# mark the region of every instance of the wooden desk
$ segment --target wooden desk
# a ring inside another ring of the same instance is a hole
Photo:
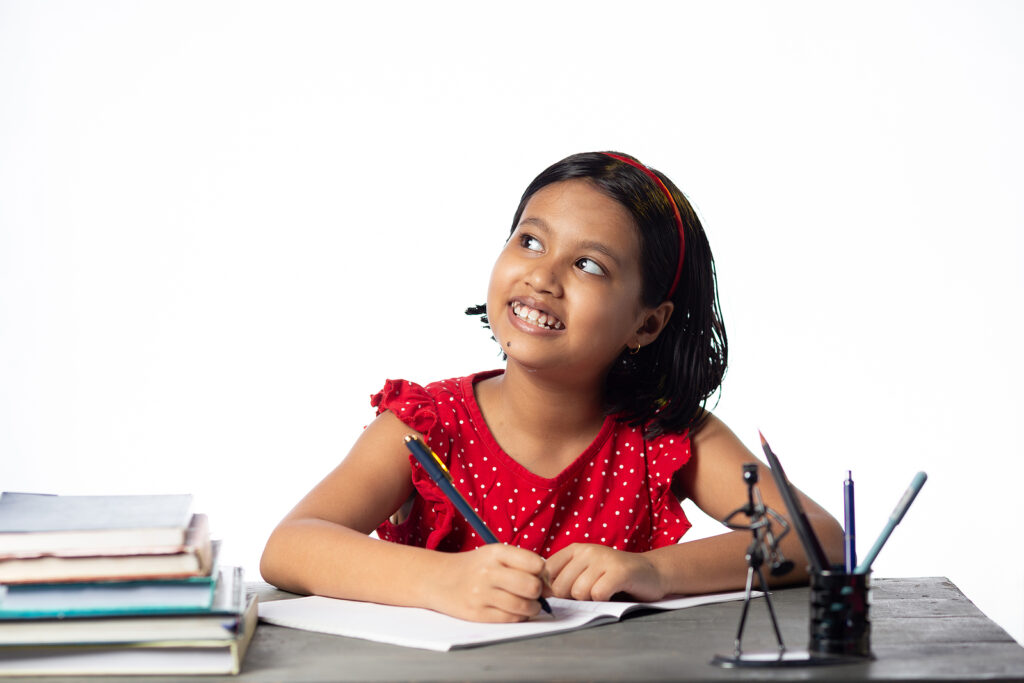
[[[567,633],[444,653],[400,647],[260,624],[238,677],[202,677],[194,680],[253,682],[288,681],[472,680],[493,681],[578,680],[615,681],[676,680],[756,680],[787,681],[829,680],[914,681],[1024,680],[1024,649],[974,606],[954,585],[944,578],[876,579],[872,582],[872,643],[875,660],[849,665],[779,669],[721,669],[708,663],[715,653],[730,653],[741,608],[739,601],[675,611],[643,614],[618,623]],[[791,649],[807,648],[809,607],[807,588],[792,588],[772,593],[786,645]],[[744,652],[773,651],[775,643],[763,600],[752,603],[744,640]],[[261,583],[251,587],[264,601],[294,596]],[[155,679],[122,677],[116,683]]]

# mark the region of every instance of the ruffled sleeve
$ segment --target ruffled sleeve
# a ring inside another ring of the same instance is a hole
[[[417,460],[410,454],[411,477],[416,493],[409,517],[398,525],[386,520],[377,530],[379,538],[399,543],[435,549],[445,549],[444,539],[451,533],[455,507],[440,490]],[[376,408],[377,415],[389,410],[409,428],[423,435],[427,445],[448,465],[450,442],[440,427],[438,407],[435,398],[424,387],[409,381],[388,379],[381,391],[371,396],[371,405]]]
[[[648,443],[648,462],[652,511],[652,533],[651,542],[652,548],[662,547],[676,543],[692,525],[687,518],[678,499],[671,489],[673,477],[689,461],[691,453],[691,444],[688,433],[663,435]]]
[[[386,411],[390,411],[410,428],[427,437],[437,421],[438,415],[436,406],[432,397],[422,386],[409,381],[388,379],[381,391],[372,396],[370,401],[378,416]]]

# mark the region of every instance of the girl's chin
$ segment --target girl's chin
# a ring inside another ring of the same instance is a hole
[[[552,368],[563,368],[568,365],[568,361],[563,354],[554,353],[547,349],[538,348],[528,339],[524,339],[503,341],[501,345],[502,350],[507,357],[507,365],[513,364],[530,371],[546,370]]]

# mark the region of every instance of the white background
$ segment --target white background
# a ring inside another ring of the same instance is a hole
[[[579,3],[16,2],[0,1],[0,489],[65,493],[191,492],[225,544],[224,557],[256,575],[261,546],[274,523],[339,460],[373,414],[366,399],[390,376],[424,382],[500,365],[497,350],[462,308],[483,300],[487,277],[523,188],[545,166],[575,151],[625,150],[668,174],[693,199],[716,255],[732,362],[716,412],[753,448],[763,429],[794,481],[841,519],[841,482],[851,468],[857,483],[861,553],[865,551],[917,470],[929,472],[925,489],[874,565],[878,576],[946,575],[1018,640],[1024,640],[1024,546],[1020,541],[1024,224],[1024,5],[1012,2],[705,3]],[[709,533],[715,523],[699,520],[694,536]]]

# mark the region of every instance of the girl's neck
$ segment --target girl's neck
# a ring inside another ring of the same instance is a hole
[[[553,446],[556,441],[590,441],[597,435],[605,418],[603,410],[603,383],[597,382],[584,383],[568,381],[563,377],[528,370],[514,363],[508,363],[505,373],[482,383],[477,392],[478,403],[492,431],[497,436],[502,433],[507,440],[546,441]]]

